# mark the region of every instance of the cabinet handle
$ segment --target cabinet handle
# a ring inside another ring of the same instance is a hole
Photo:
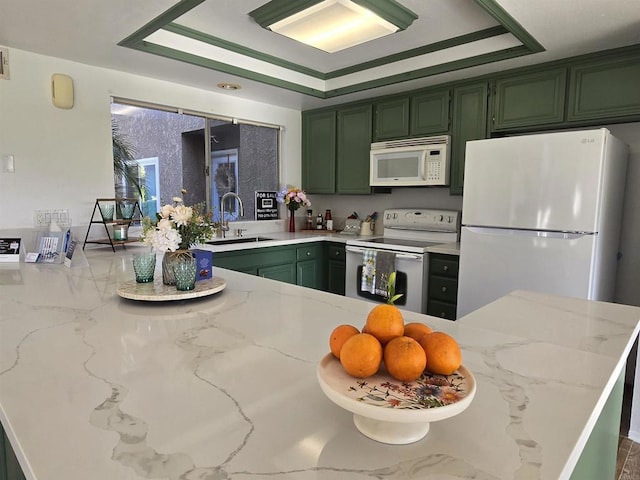
[[[443,293],[447,292],[447,288],[446,286],[442,286],[441,289],[441,290]]]
[[[340,256],[340,252],[338,251],[336,251],[335,254],[335,256]]]
[[[309,252],[308,250],[306,253],[307,256],[310,256],[311,254],[310,250]]]
[[[446,272],[447,270],[448,272],[448,266],[446,265],[442,267],[442,270]]]

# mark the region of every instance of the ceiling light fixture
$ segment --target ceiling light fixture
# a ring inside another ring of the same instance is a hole
[[[393,0],[273,0],[248,14],[262,27],[327,52],[332,53],[406,29],[418,17],[415,13]]]
[[[238,90],[242,88],[239,84],[223,82],[217,84],[217,87],[226,90]]]

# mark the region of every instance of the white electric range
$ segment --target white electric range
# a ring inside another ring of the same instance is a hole
[[[346,242],[345,296],[359,298],[385,304],[387,300],[384,296],[371,293],[363,289],[362,278],[365,252],[370,251],[389,251],[395,253],[396,293],[403,295],[395,303],[400,308],[426,314],[428,283],[428,248],[439,244],[457,242],[459,238],[460,212],[455,210],[415,209],[398,208],[386,210],[382,218],[384,227],[383,236],[369,237],[360,237]]]

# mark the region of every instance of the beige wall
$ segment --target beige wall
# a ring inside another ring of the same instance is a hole
[[[15,161],[15,173],[0,173],[0,229],[33,227],[33,211],[44,209],[68,209],[74,225],[79,230],[86,229],[96,197],[110,197],[114,195],[110,113],[110,97],[118,97],[189,109],[196,111],[283,126],[281,183],[300,184],[301,116],[299,111],[239,99],[226,95],[40,55],[11,48],[11,80],[0,80],[0,154],[13,154]],[[70,110],[58,109],[51,104],[50,81],[52,73],[65,73],[73,78],[75,90],[75,106]]]

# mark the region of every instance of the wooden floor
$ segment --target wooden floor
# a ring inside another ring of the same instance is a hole
[[[640,479],[640,444],[635,442],[624,436],[621,436],[618,448],[618,456],[616,468],[616,480],[636,480]]]
[[[621,423],[616,470],[616,480],[640,480],[640,444],[632,441],[627,437],[629,428],[631,397],[631,389],[625,384],[622,419]]]

